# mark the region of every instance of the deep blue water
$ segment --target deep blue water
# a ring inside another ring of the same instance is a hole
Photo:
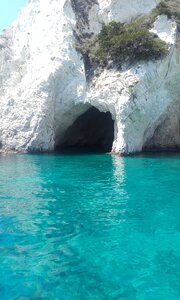
[[[173,300],[180,299],[180,155],[151,155],[132,157],[120,157],[108,155],[97,154],[92,155],[16,155],[0,156],[0,300],[46,299],[75,300]]]

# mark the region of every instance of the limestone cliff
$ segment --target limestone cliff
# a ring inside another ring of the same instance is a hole
[[[20,17],[0,38],[0,107],[0,142],[2,151],[16,150],[21,151],[53,151],[57,146],[61,146],[65,133],[78,118],[89,110],[92,106],[103,112],[109,112],[114,120],[114,137],[112,147],[112,151],[116,153],[130,153],[142,151],[142,149],[180,149],[180,54],[179,47],[176,42],[177,34],[177,25],[175,21],[169,19],[164,15],[158,16],[151,30],[168,44],[169,53],[164,59],[145,62],[137,62],[129,67],[119,71],[115,69],[105,69],[89,83],[86,78],[84,61],[81,54],[76,50],[75,45],[77,38],[100,32],[103,23],[107,24],[111,21],[130,22],[139,15],[145,14],[152,10],[160,1],[152,0],[63,0],[31,0],[22,11]]]

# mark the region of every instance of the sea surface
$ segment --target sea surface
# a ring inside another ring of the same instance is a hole
[[[180,300],[180,155],[159,155],[151,154],[143,156],[121,157],[103,154],[46,155],[14,155],[0,156],[0,300],[7,300],[45,299],[76,300]]]

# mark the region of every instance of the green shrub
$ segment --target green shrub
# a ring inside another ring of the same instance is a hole
[[[123,24],[119,22],[113,22],[108,25],[103,25],[100,33],[92,38],[85,41],[79,48],[80,51],[85,54],[88,54],[91,60],[96,66],[98,65],[105,66],[109,64],[110,61],[113,66],[120,67],[125,62],[129,61],[130,63],[139,60],[158,59],[168,53],[166,44],[153,34],[149,32],[147,28],[144,28],[140,25],[135,22],[128,24]]]
[[[176,20],[179,31],[180,31],[180,0],[163,0],[150,13],[139,17],[130,24],[126,24],[112,21],[109,25],[103,25],[100,33],[89,38],[83,41],[75,47],[82,53],[88,56],[94,68],[107,66],[120,68],[123,63],[132,63],[141,60],[146,61],[152,59],[159,59],[168,54],[168,51],[166,43],[160,40],[156,35],[149,32],[149,28],[151,28],[153,23],[158,15],[166,14],[168,17]]]
[[[171,17],[172,13],[171,11],[171,7],[169,6],[167,2],[163,1],[161,1],[153,11],[153,12],[157,15],[155,16],[164,14],[167,15],[169,17]]]

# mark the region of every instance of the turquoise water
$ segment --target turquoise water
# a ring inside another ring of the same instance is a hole
[[[109,155],[20,155],[0,156],[0,300],[46,299],[75,300],[117,300],[121,299],[132,300],[173,300],[180,299],[180,155],[162,156],[152,155],[122,158]]]

